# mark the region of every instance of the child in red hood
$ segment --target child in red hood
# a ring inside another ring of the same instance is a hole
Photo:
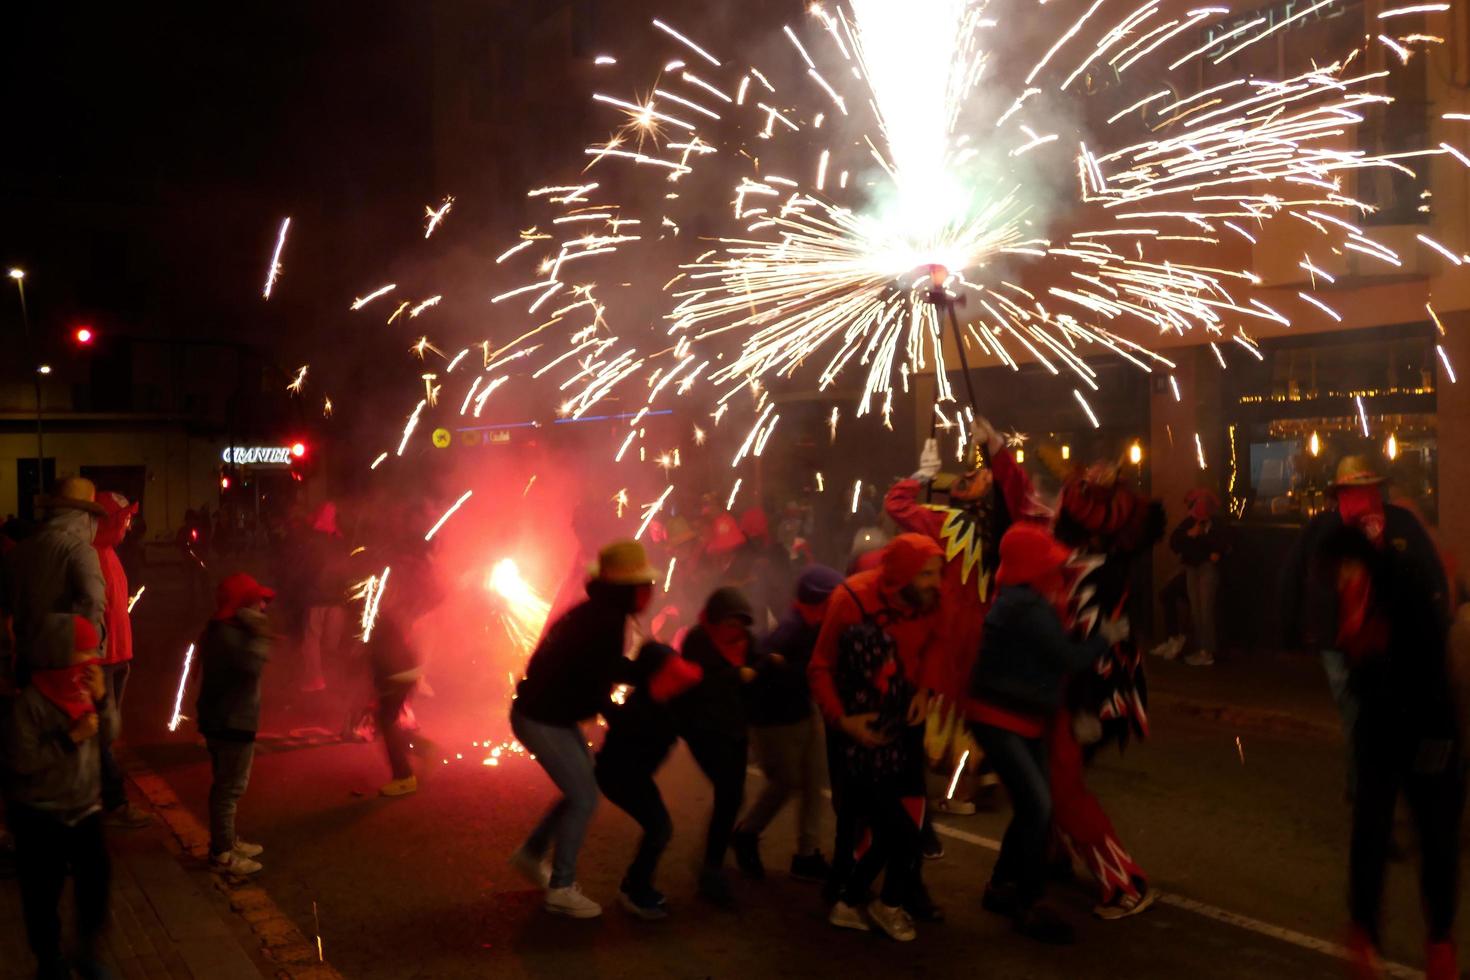
[[[7,820],[16,840],[16,863],[28,939],[38,962],[40,977],[70,977],[73,964],[86,976],[97,975],[101,934],[107,922],[110,866],[102,822],[98,702],[104,695],[98,662],[99,632],[84,617],[56,614],[58,629],[47,635],[64,636],[67,619],[71,621],[71,654],[55,658],[67,667],[33,670],[28,685],[10,700],[0,731],[3,736]],[[69,870],[74,878],[79,954],[75,963],[69,965],[62,953],[58,903]]]
[[[114,756],[113,745],[120,733],[122,703],[133,657],[131,624],[128,608],[130,596],[128,579],[116,550],[128,533],[139,506],[116,492],[98,492],[96,502],[106,511],[99,519],[93,543],[103,575],[105,602],[104,614],[105,640],[101,661],[105,695],[102,705],[103,720],[100,730],[103,805],[110,826],[134,829],[151,824],[151,816],[128,802],[122,770]]]

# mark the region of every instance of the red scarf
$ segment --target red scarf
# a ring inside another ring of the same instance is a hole
[[[96,707],[85,679],[86,666],[79,665],[60,669],[37,671],[32,672],[30,683],[48,700],[64,712],[70,720],[76,721],[86,714],[96,712]]]
[[[716,624],[710,624],[701,617],[701,622],[712,643],[723,658],[737,668],[745,666],[748,654],[750,639],[749,630],[740,622],[724,622]]]
[[[1384,503],[1381,489],[1376,486],[1341,487],[1337,493],[1339,514],[1346,525],[1360,529],[1376,547],[1382,546],[1385,521]]]

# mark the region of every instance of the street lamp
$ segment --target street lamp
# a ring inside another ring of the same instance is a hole
[[[49,365],[41,365],[34,377],[34,386],[36,410],[37,442],[37,491],[41,492],[44,466],[41,375],[50,373]],[[24,290],[25,272],[18,268],[11,268],[7,275],[15,282],[18,293],[27,345],[33,357],[35,353]]]

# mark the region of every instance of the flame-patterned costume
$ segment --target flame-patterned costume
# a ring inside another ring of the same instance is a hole
[[[1085,762],[1098,745],[1115,738],[1121,746],[1133,737],[1147,736],[1146,688],[1141,653],[1131,635],[1113,646],[1088,672],[1071,680],[1066,707],[1055,716],[1049,738],[1049,762],[1055,829],[1071,853],[1082,860],[1099,883],[1103,905],[1112,902],[1120,892],[1137,896],[1146,886],[1146,875],[1124,848],[1100,803],[1085,785]],[[1083,474],[1071,478],[1063,489],[1054,535],[1077,550],[1065,569],[1070,589],[1064,618],[1078,636],[1089,636],[1104,618],[1114,619],[1125,614],[1131,564],[1163,536],[1164,520],[1162,506],[1110,480],[1098,480]],[[1085,749],[1078,741],[1073,718],[1090,716],[1101,721],[1101,738]]]

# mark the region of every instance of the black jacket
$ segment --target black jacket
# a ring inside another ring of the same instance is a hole
[[[610,703],[611,689],[618,684],[639,685],[648,672],[648,666],[628,659],[623,652],[629,612],[616,591],[590,582],[588,599],[568,611],[550,627],[528,662],[523,680],[519,683],[514,709],[541,724],[571,726],[602,714]]]
[[[631,690],[622,704],[612,704],[604,712],[607,723],[607,734],[597,755],[597,770],[600,778],[606,774],[633,771],[652,774],[659,767],[677,741],[678,733],[674,712],[669,704],[656,702],[650,697],[645,685]],[[667,656],[678,655],[649,644],[639,653],[639,661],[649,658],[644,666],[647,676],[652,676]]]
[[[753,684],[748,699],[750,725],[763,726],[794,724],[810,717],[814,709],[807,677],[807,668],[822,625],[820,621],[810,624],[792,607],[763,644],[765,654],[760,675]],[[771,654],[778,654],[785,663],[777,664],[769,659]]]
[[[1108,650],[1108,644],[1099,631],[1082,642],[1071,640],[1056,612],[1044,597],[1026,585],[1004,586],[985,619],[982,650],[971,676],[970,693],[973,698],[1004,709],[1028,715],[1048,716],[1062,705],[1065,679],[1071,674],[1086,667]]]
[[[1191,537],[1189,533],[1199,522],[1194,517],[1186,517],[1172,532],[1169,542],[1171,550],[1180,556],[1182,563],[1188,567],[1196,567],[1209,563],[1214,555],[1224,556],[1229,549],[1228,533],[1217,517],[1207,520],[1208,528],[1198,535]]]
[[[198,730],[207,737],[241,741],[253,741],[258,728],[261,705],[261,677],[268,658],[270,639],[263,614],[242,610],[235,618],[211,621],[198,642],[201,681],[197,704]]]
[[[703,626],[696,626],[686,635],[681,655],[702,668],[703,676],[699,683],[672,702],[680,733],[715,734],[741,739],[748,736],[749,704],[754,684],[742,681],[739,668],[732,664],[719,652]],[[758,648],[755,639],[751,635],[748,648],[753,655]],[[752,658],[747,665],[755,668],[756,660]]]

